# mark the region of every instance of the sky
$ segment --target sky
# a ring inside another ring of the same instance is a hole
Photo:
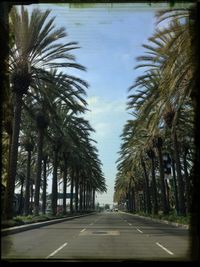
[[[142,55],[145,50],[141,47],[153,33],[155,28],[155,10],[160,9],[161,5],[152,5],[151,7],[147,4],[89,4],[85,5],[67,4],[47,4],[31,5],[27,8],[30,10],[37,6],[42,10],[51,9],[51,15],[56,16],[55,21],[57,26],[64,26],[68,34],[66,38],[66,42],[77,41],[81,48],[72,51],[78,63],[83,65],[87,68],[87,72],[74,70],[70,73],[77,76],[88,82],[90,86],[87,92],[87,100],[90,111],[85,114],[85,118],[89,119],[91,126],[97,131],[90,136],[97,141],[97,146],[99,153],[99,158],[103,164],[102,168],[106,181],[107,189],[107,193],[97,194],[96,201],[102,205],[107,203],[112,204],[113,200],[115,177],[117,171],[116,166],[116,160],[118,159],[121,141],[120,136],[123,130],[123,126],[130,117],[126,107],[128,92],[128,88],[133,84],[136,77],[142,74],[142,69],[135,70],[134,68],[137,64],[136,57]],[[51,184],[49,180],[48,188],[51,192]]]

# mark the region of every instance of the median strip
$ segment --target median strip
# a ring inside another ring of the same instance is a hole
[[[45,258],[47,259],[53,256],[67,245],[67,243],[65,243],[57,249],[49,255]]]
[[[156,242],[156,246],[157,245],[169,254],[172,255],[174,255],[174,253],[169,250],[160,244],[161,243]]]

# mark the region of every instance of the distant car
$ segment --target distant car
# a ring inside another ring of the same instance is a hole
[[[118,212],[118,208],[115,208],[114,211],[117,212]]]

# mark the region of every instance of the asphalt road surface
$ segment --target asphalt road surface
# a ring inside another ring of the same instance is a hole
[[[137,261],[185,261],[189,260],[188,254],[189,250],[189,232],[187,229],[143,219],[133,215],[119,212],[102,212],[83,217],[30,230],[23,232],[2,237],[1,240],[1,257],[3,260],[22,259],[35,259],[52,260],[61,259],[71,261],[99,260],[128,261],[136,260]]]

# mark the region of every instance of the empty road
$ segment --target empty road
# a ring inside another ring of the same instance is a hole
[[[187,229],[177,227],[144,219],[133,215],[120,212],[102,212],[83,217],[30,230],[23,232],[2,237],[1,240],[1,257],[3,260],[22,259],[44,259],[48,260],[63,259],[72,261],[93,260],[112,260],[116,261],[125,260],[144,260],[162,261],[189,260],[188,256],[189,244],[189,233]]]

